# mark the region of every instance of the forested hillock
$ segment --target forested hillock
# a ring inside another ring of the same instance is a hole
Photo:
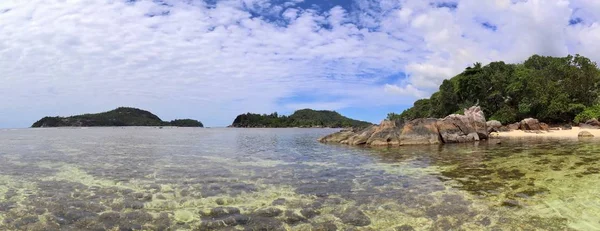
[[[521,64],[507,64],[501,61],[488,64],[484,66],[480,63],[476,63],[456,76],[443,82],[437,91],[428,99],[417,100],[412,107],[399,114],[392,113],[388,114],[388,119],[404,121],[419,118],[435,117],[440,118],[455,113],[460,113],[462,109],[475,105],[481,106],[489,120],[497,120],[505,124],[519,121],[525,118],[532,117],[548,123],[577,123],[600,116],[599,96],[600,72],[596,63],[585,57],[581,56],[554,57],[534,55]]]

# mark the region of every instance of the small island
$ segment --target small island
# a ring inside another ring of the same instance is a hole
[[[45,117],[34,123],[31,127],[92,127],[129,126],[163,126],[186,127],[203,127],[203,125],[200,121],[189,119],[179,119],[168,122],[169,121],[163,121],[156,115],[150,112],[136,108],[126,107],[118,107],[120,108],[105,112],[93,114],[87,114],[64,117],[57,116],[55,117]]]
[[[322,110],[303,109],[295,111],[291,116],[280,116],[276,112],[269,114],[259,114],[249,113],[238,115],[235,119],[230,127],[247,128],[282,128],[291,127],[314,128],[364,128],[373,125],[368,122],[351,119],[340,114],[334,111]]]

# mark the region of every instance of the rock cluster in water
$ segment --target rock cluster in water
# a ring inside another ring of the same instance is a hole
[[[384,146],[389,145],[395,146],[404,145],[431,144],[454,143],[462,143],[476,141],[488,138],[488,133],[486,121],[484,114],[480,107],[475,106],[465,110],[464,115],[453,114],[441,119],[429,118],[422,118],[413,120],[406,123],[402,127],[394,121],[382,121],[380,125],[373,125],[365,129],[358,131],[345,130],[320,138],[319,141],[326,143],[338,143],[352,145]]]

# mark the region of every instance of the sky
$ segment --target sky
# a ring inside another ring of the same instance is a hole
[[[390,112],[400,113],[417,99],[429,97],[444,79],[450,78],[476,62],[486,63],[501,60],[512,63],[521,62],[534,54],[557,56],[579,53],[596,61],[600,60],[600,1],[592,0],[282,0],[1,0],[0,5],[0,127],[9,128],[28,127],[43,116],[67,116],[76,114],[106,111],[122,106],[138,107],[153,112],[164,120],[191,118],[200,120],[207,126],[225,126],[231,124],[236,115],[248,112],[289,114],[298,109],[306,108],[335,110],[346,116],[377,123]]]

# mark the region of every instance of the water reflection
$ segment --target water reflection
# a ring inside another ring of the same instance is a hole
[[[488,143],[386,148],[364,148],[318,144],[315,139],[333,131],[324,129],[203,129],[100,128],[96,129],[29,129],[0,132],[0,229],[5,230],[451,230],[590,230],[599,228],[600,207],[598,195],[600,149],[593,140],[584,141],[570,140],[506,140]]]

